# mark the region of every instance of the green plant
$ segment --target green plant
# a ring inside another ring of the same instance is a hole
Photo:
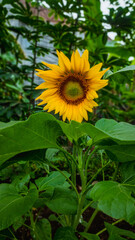
[[[0,231],[9,228],[11,232],[11,224],[15,234],[18,222],[19,227],[23,225],[27,227],[34,239],[52,239],[51,227],[50,223],[56,220],[60,226],[57,230],[53,239],[64,239],[70,237],[72,239],[78,239],[77,236],[81,235],[81,239],[100,239],[100,234],[107,230],[109,234],[109,239],[126,239],[122,236],[127,236],[135,240],[135,234],[129,231],[118,229],[114,225],[124,220],[132,225],[135,224],[135,213],[134,208],[135,200],[134,195],[135,177],[134,173],[135,149],[135,129],[133,125],[122,122],[119,123],[111,119],[101,119],[96,122],[95,126],[90,123],[80,123],[73,121],[66,123],[58,120],[53,116],[47,113],[41,113],[33,114],[28,120],[15,122],[1,123],[0,127],[0,142],[1,146],[0,159],[2,171],[12,164],[22,163],[27,164],[23,174],[13,178],[12,183],[1,183],[0,188],[1,197],[0,200],[1,211],[0,218]],[[115,219],[112,225],[106,223],[104,228],[95,234],[88,232],[92,223],[99,211],[100,211]],[[30,163],[34,164],[41,163],[41,174],[38,178],[33,175]],[[93,214],[89,217],[89,221],[83,220],[83,214],[90,206],[94,209]],[[45,207],[49,208],[52,213],[48,218],[39,218],[41,212]],[[94,161],[100,161],[99,167],[91,174],[90,170]],[[106,173],[114,163],[114,172],[108,177]],[[118,72],[117,74],[134,69],[134,65]],[[83,227],[83,232],[78,230],[81,223]],[[96,183],[98,174],[102,180]],[[80,179],[80,184],[77,179],[78,175]],[[41,175],[46,171],[46,176]],[[34,216],[34,211],[38,212]],[[27,223],[29,218],[30,224]],[[112,77],[116,75],[112,73]],[[19,224],[20,217],[22,219]]]

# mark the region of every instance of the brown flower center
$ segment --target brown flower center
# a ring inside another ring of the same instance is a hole
[[[61,96],[67,103],[77,105],[83,101],[83,100],[86,96],[86,89],[83,83],[83,81],[78,78],[77,78],[73,76],[69,76],[65,81],[64,80],[60,87],[59,92]]]

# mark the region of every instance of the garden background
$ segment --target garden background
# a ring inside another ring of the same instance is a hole
[[[132,66],[134,63],[135,48],[134,29],[134,5],[133,1],[110,1],[110,5],[106,3],[107,1],[102,1],[102,8],[106,8],[102,13],[101,8],[101,4],[99,0],[69,1],[55,1],[51,0],[45,1],[5,1],[1,1],[1,29],[0,33],[1,37],[0,46],[1,51],[0,62],[0,76],[1,80],[0,85],[0,120],[6,122],[10,120],[21,120],[25,119],[34,112],[43,110],[37,107],[34,100],[40,93],[34,90],[37,85],[42,82],[35,75],[35,68],[45,69],[45,66],[40,62],[44,61],[57,64],[56,49],[64,52],[70,58],[73,50],[78,49],[81,51],[88,48],[89,54],[89,59],[91,66],[101,62],[103,63],[104,68],[111,67],[110,70],[115,72],[126,66]],[[94,114],[89,116],[93,122],[99,117],[104,117],[131,122],[134,120],[135,112],[133,105],[135,86],[133,72],[129,71],[122,75],[118,75],[114,78],[110,80],[108,87],[102,91],[99,105],[101,106],[95,110]],[[108,12],[107,16],[104,12]]]

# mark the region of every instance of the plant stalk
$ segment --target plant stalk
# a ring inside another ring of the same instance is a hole
[[[87,232],[89,229],[91,225],[99,210],[97,209],[95,209],[90,219],[87,224],[86,228],[85,228],[84,232]]]

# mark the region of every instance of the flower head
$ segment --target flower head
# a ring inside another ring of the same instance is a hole
[[[43,101],[37,105],[41,105],[46,104],[43,109],[49,112],[55,110],[55,114],[59,113],[60,116],[62,116],[64,122],[67,117],[68,121],[73,120],[80,122],[82,122],[83,118],[88,121],[88,116],[87,111],[92,112],[93,107],[97,106],[97,103],[93,99],[98,97],[96,91],[102,88],[108,84],[108,80],[100,80],[104,74],[108,69],[101,71],[102,63],[100,63],[90,68],[90,65],[88,61],[88,50],[85,50],[81,57],[77,50],[71,55],[71,62],[62,52],[56,51],[59,59],[59,63],[58,61],[59,66],[53,64],[49,64],[44,62],[43,63],[52,70],[36,70],[38,71],[37,75],[46,81],[41,84],[35,89],[44,89],[43,93],[35,100],[41,99]]]

